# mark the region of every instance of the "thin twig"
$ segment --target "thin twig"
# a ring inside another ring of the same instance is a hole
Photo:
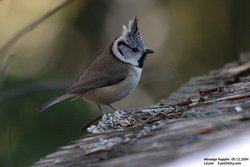
[[[7,59],[2,68],[0,72],[0,91],[1,89],[3,84],[6,77],[11,64],[15,56],[16,55],[10,55]]]
[[[68,84],[72,82],[72,80],[60,80],[56,81],[47,81],[38,83],[34,83],[17,87],[12,89],[1,92],[0,97],[0,103],[1,103],[8,100],[22,96],[37,92],[48,90],[57,90],[64,89],[66,88]]]
[[[65,0],[64,2],[60,4],[56,7],[50,11],[33,22],[25,27],[15,34],[14,33],[13,37],[8,40],[0,49],[0,57],[4,55],[12,46],[13,45],[22,37],[26,34],[34,29],[41,23],[54,14],[65,7],[66,6],[73,2],[75,0]]]

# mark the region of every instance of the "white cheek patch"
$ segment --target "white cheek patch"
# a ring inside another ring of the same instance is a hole
[[[120,37],[114,41],[111,47],[111,51],[116,58],[125,63],[127,63],[135,66],[138,67],[140,63],[139,61],[143,55],[143,51],[145,47],[145,45],[141,35],[138,30],[137,23],[137,18],[133,18],[135,19],[130,20],[127,28],[124,24],[122,28],[122,33]],[[140,53],[135,52],[132,48],[137,48],[139,47],[143,49],[139,51]],[[124,47],[123,45],[122,47],[120,43],[124,43]],[[127,43],[129,43],[129,46],[126,46]],[[120,46],[120,48],[118,48],[118,46],[119,44]],[[133,35],[133,37],[129,36],[132,35]]]
[[[115,40],[112,46],[112,51],[114,55],[115,56],[120,60],[125,63],[131,64],[135,66],[138,66],[138,61],[132,58],[132,54],[131,56],[125,56],[129,58],[130,59],[125,59],[123,55],[122,56],[118,48],[118,42],[120,41],[124,41],[124,37],[123,35],[121,36],[117,39]]]

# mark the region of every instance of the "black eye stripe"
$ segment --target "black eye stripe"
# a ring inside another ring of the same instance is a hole
[[[118,41],[118,47],[122,45],[127,46],[125,47],[131,48],[131,47],[127,45],[124,41],[120,41],[119,43]]]
[[[134,52],[138,52],[139,50],[137,48],[133,48],[128,45],[123,41],[119,41],[121,42],[118,42],[118,47],[122,45],[123,45],[129,48]]]
[[[133,52],[138,52],[140,51],[136,48],[131,48]]]

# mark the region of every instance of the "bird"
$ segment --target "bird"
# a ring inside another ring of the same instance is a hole
[[[115,111],[120,110],[113,106],[113,103],[117,102],[131,94],[137,86],[139,82],[144,64],[144,61],[148,54],[154,53],[154,50],[148,49],[140,32],[137,25],[139,20],[135,17],[129,21],[128,28],[124,24],[123,26],[121,35],[116,38],[106,50],[93,61],[93,62],[74,83],[65,90],[64,93],[44,103],[37,108],[38,111],[43,111],[49,107],[57,103],[67,99],[75,99],[79,98],[96,103],[102,115],[105,115],[105,112],[103,111],[101,106],[104,105],[108,106]]]

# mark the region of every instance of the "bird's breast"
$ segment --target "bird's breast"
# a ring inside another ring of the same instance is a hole
[[[110,86],[98,88],[88,91],[87,92],[83,94],[83,97],[96,103],[101,104],[110,104],[120,100],[131,94],[138,84],[141,76],[142,70],[141,68],[135,67],[133,66],[129,69],[127,78],[120,82],[120,83]]]

